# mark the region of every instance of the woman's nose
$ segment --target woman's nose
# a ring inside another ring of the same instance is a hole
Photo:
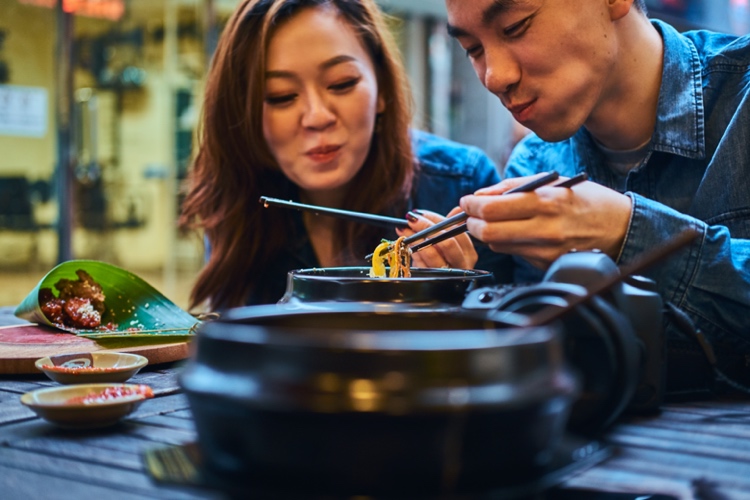
[[[302,126],[306,128],[317,129],[321,129],[326,128],[336,121],[336,116],[332,107],[323,97],[317,94],[313,94],[308,97],[302,118]]]

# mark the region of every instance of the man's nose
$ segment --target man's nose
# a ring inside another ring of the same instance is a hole
[[[507,93],[520,79],[520,70],[516,62],[511,55],[504,50],[496,50],[487,53],[485,60],[485,66],[482,81],[485,87],[495,95],[499,95]]]
[[[336,121],[336,116],[332,106],[328,103],[324,97],[316,93],[310,93],[308,96],[302,118],[302,126],[307,128],[318,129],[326,128]]]

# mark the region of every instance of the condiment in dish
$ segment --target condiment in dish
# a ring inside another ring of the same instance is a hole
[[[62,384],[79,384],[125,382],[133,376],[142,368],[148,364],[148,359],[143,356],[135,354],[102,351],[101,352],[66,354],[45,357],[35,361],[35,366],[42,371],[51,379]]]
[[[21,398],[21,403],[33,410],[40,417],[59,426],[67,428],[94,428],[111,426],[136,409],[145,399],[153,397],[153,391],[149,386],[136,384],[78,384],[69,386],[38,389],[24,394]]]

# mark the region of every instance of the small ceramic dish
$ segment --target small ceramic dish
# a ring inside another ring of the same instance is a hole
[[[136,409],[145,399],[153,397],[153,391],[149,386],[134,384],[79,384],[68,386],[45,388],[28,392],[21,396],[21,402],[42,418],[61,427],[78,429],[106,427],[113,425]]]
[[[142,368],[148,364],[148,359],[143,356],[133,354],[102,351],[98,352],[54,355],[42,358],[35,361],[35,366],[42,371],[51,379],[62,384],[80,384],[125,382],[133,376]]]

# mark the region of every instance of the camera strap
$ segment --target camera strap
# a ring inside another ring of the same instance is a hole
[[[699,348],[709,365],[711,370],[715,376],[715,379],[724,383],[739,391],[750,394],[750,388],[726,375],[722,369],[720,369],[716,352],[712,345],[703,333],[698,329],[690,318],[686,313],[670,302],[665,302],[665,316],[669,318],[676,327],[689,338],[693,339]],[[670,357],[684,355],[684,350],[669,348]],[[667,364],[671,361],[677,361],[681,368],[685,369],[696,368],[696,367],[688,367],[686,363],[679,363],[680,360],[668,359]],[[712,391],[714,388],[706,388]],[[704,382],[711,382],[707,380]]]

